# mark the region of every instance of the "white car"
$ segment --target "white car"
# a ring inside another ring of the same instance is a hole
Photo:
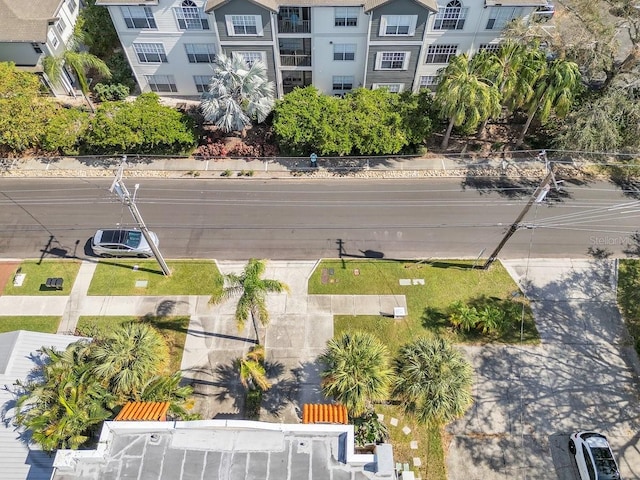
[[[153,253],[151,248],[140,230],[130,229],[118,229],[116,230],[98,230],[92,240],[92,247],[95,254],[102,257],[151,257]],[[156,246],[159,244],[157,235],[153,232],[149,232],[151,238]]]
[[[621,480],[619,468],[607,439],[604,435],[590,431],[583,431],[571,435],[569,442],[569,450],[575,457],[581,480]]]

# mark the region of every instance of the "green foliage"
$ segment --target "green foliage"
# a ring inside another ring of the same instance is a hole
[[[329,340],[325,351],[320,358],[327,366],[322,373],[322,387],[325,395],[333,398],[346,407],[351,417],[357,417],[364,414],[371,406],[372,402],[386,400],[388,396],[393,374],[390,364],[389,350],[381,341],[371,334],[359,331],[343,333],[340,337]]]
[[[170,411],[176,419],[193,419],[197,417],[186,410],[191,404],[190,396],[194,390],[180,385],[182,379],[180,372],[170,375],[164,374],[166,345],[157,332],[142,323],[143,330],[128,324],[104,337],[98,337],[93,341],[81,340],[70,345],[63,351],[42,347],[43,360],[35,377],[25,383],[17,382],[18,391],[15,424],[30,431],[33,441],[49,452],[62,448],[78,449],[99,429],[100,422],[110,418],[128,401],[135,400],[150,401],[166,401],[170,403]]]
[[[94,92],[98,100],[102,102],[109,101],[115,101],[124,100],[129,94],[130,90],[128,86],[120,84],[105,84],[99,83],[94,86]]]
[[[81,140],[87,131],[89,123],[89,114],[81,110],[77,109],[59,107],[52,116],[44,129],[41,144],[42,148],[47,151],[64,155],[75,155],[79,154]]]
[[[104,60],[112,75],[110,79],[106,79],[104,83],[111,84],[122,84],[129,88],[129,91],[133,91],[136,87],[136,81],[128,61],[121,49],[117,49],[109,56]]]
[[[237,360],[236,365],[239,368],[240,380],[243,386],[248,389],[258,389],[265,391],[272,387],[268,380],[264,364],[265,354],[263,345],[256,345],[249,350],[242,358]]]
[[[473,372],[470,364],[459,351],[442,338],[419,338],[413,342],[402,347],[395,361],[395,369],[396,379],[393,391],[394,396],[400,400],[406,413],[413,415],[419,422],[444,424],[462,416],[472,404],[471,392]]]
[[[477,309],[461,301],[456,301],[450,306],[449,320],[454,328],[467,332],[476,328],[479,319],[479,315]]]
[[[617,301],[629,332],[633,339],[636,352],[640,353],[640,261],[636,259],[624,259],[619,262]],[[637,233],[634,237],[637,247],[639,239]]]
[[[374,410],[369,410],[360,416],[353,419],[354,428],[355,444],[358,446],[363,446],[367,444],[378,444],[387,442],[389,435],[387,426],[379,420],[378,416]]]
[[[263,391],[259,389],[251,389],[246,391],[246,407],[245,411],[247,419],[252,420],[259,420],[260,416],[260,411],[262,400],[263,395]]]
[[[421,89],[418,94],[414,94],[408,91],[402,92],[400,96],[399,108],[401,109],[401,114],[403,121],[403,127],[407,140],[410,145],[420,145],[430,136],[433,130],[433,120],[437,115],[433,102],[433,96],[428,89]]]
[[[84,7],[80,9],[80,14],[76,28],[79,28],[82,34],[83,42],[89,49],[92,54],[105,59],[116,48],[120,46],[118,37],[107,8],[103,6],[95,6],[96,0],[85,0]]]
[[[466,303],[459,301],[454,302],[449,308],[449,321],[453,327],[464,332],[478,331],[484,334],[499,334],[504,332],[510,325],[510,319],[519,317],[517,310],[521,304],[502,300],[494,297],[489,297],[481,296]]]
[[[101,105],[91,123],[90,129],[85,140],[86,150],[90,153],[134,153],[149,154],[158,153],[162,154],[187,152],[195,146],[196,136],[192,119],[172,108],[161,105],[158,96],[153,93],[147,93],[139,96],[135,102],[108,102]]]

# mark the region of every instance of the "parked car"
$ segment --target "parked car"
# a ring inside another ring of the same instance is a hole
[[[110,230],[104,229],[96,232],[92,240],[92,247],[95,254],[102,257],[151,257],[153,253],[149,244],[140,230],[132,229],[116,229]],[[158,237],[154,232],[149,233],[155,245],[159,245]]]
[[[607,439],[604,435],[595,432],[587,431],[571,434],[569,442],[569,450],[575,457],[581,480],[621,480],[619,468]]]

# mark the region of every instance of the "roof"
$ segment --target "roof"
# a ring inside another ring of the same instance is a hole
[[[364,6],[365,13],[394,0],[313,0],[297,0],[295,3],[296,6]],[[288,6],[292,2],[285,0],[249,0],[255,3],[275,12],[282,6]],[[438,12],[437,0],[413,0],[417,3],[434,12]],[[205,11],[210,11],[231,0],[206,0]],[[98,3],[106,1],[101,0]]]
[[[348,417],[346,407],[342,405],[324,404],[304,404],[303,409],[303,423],[306,424],[322,423],[341,424],[348,424]]]
[[[4,414],[4,421],[0,427],[0,458],[2,458],[2,480],[49,480],[52,473],[53,458],[33,445],[28,448],[21,436],[21,431],[17,431],[12,424],[14,402],[15,398],[13,386],[17,379],[26,380],[43,360],[43,355],[36,353],[42,346],[53,347],[60,350],[64,349],[70,344],[82,338],[78,337],[22,331],[14,331],[0,334],[0,407]]]
[[[134,6],[149,5],[151,6],[158,5],[158,0],[101,0],[97,0],[96,5],[108,6],[111,5],[132,5]]]
[[[46,42],[49,23],[56,19],[56,15],[61,5],[64,0],[0,0],[0,42]]]
[[[114,420],[119,421],[166,421],[166,415],[170,405],[169,402],[127,402]]]
[[[353,425],[313,425],[268,423],[236,420],[206,420],[186,422],[105,422],[97,449],[92,451],[62,450],[57,452],[53,480],[122,480],[135,478],[149,480],[207,480],[214,479],[237,480],[316,480],[320,479],[351,480],[391,479],[393,471],[387,465],[393,456],[390,444],[385,451],[377,452],[385,461],[379,464],[375,455],[358,455],[353,452]]]
[[[544,6],[548,5],[548,0],[485,0],[485,5],[488,6]]]

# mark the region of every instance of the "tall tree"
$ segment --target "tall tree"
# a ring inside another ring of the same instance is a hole
[[[420,338],[402,347],[395,361],[395,371],[396,379],[392,394],[401,401],[406,412],[415,416],[418,421],[424,423],[435,422],[441,424],[447,423],[463,415],[472,404],[471,388],[472,384],[472,367],[459,351],[442,338],[429,339]]]
[[[95,365],[93,371],[97,378],[110,385],[113,392],[123,397],[139,399],[139,393],[149,380],[165,372],[169,364],[169,349],[166,342],[159,332],[149,325],[139,322],[130,322],[110,333],[106,338],[98,340],[91,355]]]
[[[326,368],[322,374],[322,387],[325,395],[332,397],[346,407],[351,417],[358,417],[371,408],[373,402],[388,399],[393,374],[388,350],[376,337],[366,332],[356,331],[345,333],[340,337],[329,340],[325,351],[320,358],[325,364]]]
[[[542,72],[536,84],[535,91],[528,101],[523,105],[527,113],[527,119],[516,144],[521,145],[533,119],[536,115],[542,124],[546,123],[552,113],[561,118],[567,115],[581,86],[581,76],[576,63],[562,60],[553,60]]]
[[[288,292],[289,288],[285,283],[277,280],[261,278],[265,273],[266,264],[264,260],[250,259],[240,275],[234,274],[226,274],[223,279],[224,283],[223,288],[216,288],[210,299],[210,303],[217,304],[229,298],[239,296],[235,314],[236,323],[239,331],[243,330],[247,321],[251,318],[258,344],[263,345],[264,341],[259,333],[258,322],[266,327],[269,322],[269,314],[266,304],[266,294],[271,293],[277,293]]]
[[[271,385],[267,377],[266,370],[264,365],[265,355],[264,347],[261,345],[256,345],[249,350],[238,362],[239,373],[241,382],[244,387],[250,390],[259,389],[264,391],[269,389]]]
[[[237,131],[244,132],[254,118],[259,123],[263,122],[271,111],[274,104],[274,83],[267,80],[266,68],[263,62],[255,61],[249,67],[242,56],[234,53],[231,58],[223,54],[217,55],[213,63],[213,73],[208,91],[204,95],[200,106],[206,121],[214,124],[226,132]]]
[[[483,77],[485,67],[479,61],[473,62],[465,53],[453,58],[447,66],[440,72],[440,78],[435,97],[435,101],[439,108],[442,116],[449,121],[442,143],[442,148],[446,150],[454,126],[464,126],[469,129],[475,129],[485,119],[498,114],[500,110],[500,94],[495,85]]]

